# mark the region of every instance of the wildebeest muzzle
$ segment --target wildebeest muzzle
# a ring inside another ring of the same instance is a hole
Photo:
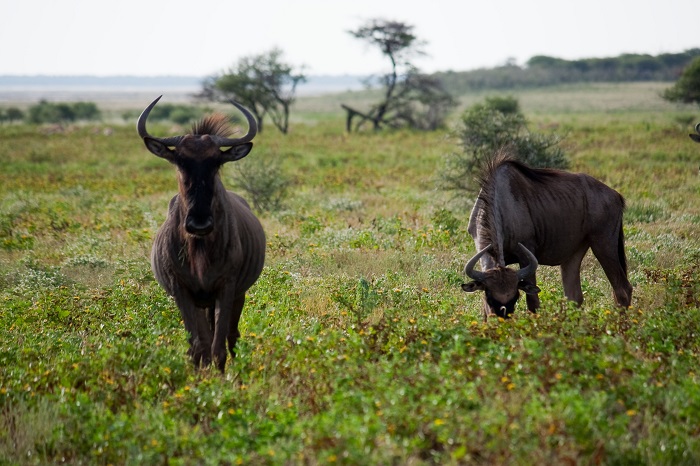
[[[197,236],[205,236],[212,232],[214,227],[214,223],[213,216],[209,215],[199,216],[188,214],[185,220],[185,229],[189,234]]]

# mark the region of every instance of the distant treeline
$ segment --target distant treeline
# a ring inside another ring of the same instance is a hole
[[[485,89],[505,89],[538,87],[562,84],[590,82],[676,81],[683,69],[695,58],[700,56],[700,48],[694,48],[681,53],[669,53],[656,56],[641,54],[624,54],[617,57],[567,60],[541,55],[533,57],[523,67],[513,64],[507,64],[501,67],[463,72],[441,72],[435,74],[450,92],[457,95],[470,91]]]
[[[166,87],[197,88],[201,86],[202,78],[195,76],[82,76],[54,76],[46,75],[26,76],[0,75],[0,87],[8,86],[27,87],[100,87],[127,88],[161,88]]]
[[[16,107],[0,107],[0,123],[11,123],[24,122],[32,124],[57,124],[62,125],[76,122],[99,121],[102,116],[98,106],[93,102],[75,102],[71,103],[55,102],[49,102],[42,99],[40,102],[29,107],[26,112]],[[209,108],[196,106],[166,103],[158,106],[153,110],[150,119],[156,121],[169,121],[180,124],[184,124],[199,118],[206,112],[211,111]],[[138,117],[139,111],[127,111],[122,115],[125,120],[132,121]]]

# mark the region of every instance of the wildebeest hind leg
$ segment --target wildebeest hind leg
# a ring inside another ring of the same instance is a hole
[[[630,306],[632,294],[632,286],[628,280],[625,268],[621,262],[618,250],[618,243],[616,238],[614,241],[607,240],[593,243],[592,250],[602,267],[608,279],[612,286],[615,300],[618,306],[626,308]]]
[[[189,344],[188,355],[190,356],[195,367],[200,367],[200,365],[206,365],[210,359],[207,354],[211,339],[209,330],[206,315],[201,309],[196,307],[193,301],[187,292],[181,291],[175,293],[173,297],[179,310],[185,326],[185,330],[189,333]]]

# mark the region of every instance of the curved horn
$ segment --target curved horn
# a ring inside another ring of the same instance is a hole
[[[464,270],[464,274],[470,278],[476,281],[483,281],[485,278],[485,273],[480,271],[475,271],[474,267],[479,260],[487,251],[491,249],[493,245],[491,244],[478,252],[471,258],[465,266]]]
[[[258,126],[255,118],[250,111],[240,104],[233,100],[230,100],[230,103],[240,110],[246,118],[248,125],[248,130],[247,134],[240,138],[230,139],[232,138],[218,137],[213,138],[216,144],[220,147],[236,146],[251,141],[256,135]]]
[[[538,266],[538,262],[534,254],[521,243],[517,243],[527,257],[529,263],[527,267],[521,269],[517,272],[517,276],[518,280],[522,280],[531,275],[534,274]]]
[[[695,127],[695,131],[700,134],[700,123],[698,123]]]
[[[167,146],[176,146],[178,142],[182,139],[182,136],[171,137],[167,138],[160,138],[152,136],[147,132],[146,125],[146,121],[151,111],[162,97],[162,95],[154,100],[150,105],[145,108],[139,117],[137,123],[137,131],[139,135],[142,139],[148,138],[156,140]]]

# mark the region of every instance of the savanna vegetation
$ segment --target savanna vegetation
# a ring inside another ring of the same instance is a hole
[[[698,117],[694,107],[675,107],[658,97],[664,86],[649,83],[560,87],[513,93],[531,131],[557,131],[572,171],[586,171],[627,196],[625,230],[631,282],[635,288],[631,309],[615,309],[609,285],[596,261],[589,256],[583,263],[584,306],[578,310],[564,300],[557,268],[541,267],[542,309],[531,316],[520,302],[514,319],[481,321],[481,299],[461,292],[462,267],[475,250],[466,230],[471,200],[466,192],[460,202],[436,187],[438,172],[460,143],[451,130],[346,133],[339,103],[348,95],[299,99],[288,135],[273,130],[258,135],[251,155],[237,163],[264,179],[264,163],[275,167],[267,173],[287,181],[273,209],[258,212],[268,235],[267,263],[261,278],[250,291],[242,320],[237,359],[229,362],[225,377],[213,370],[194,371],[186,355],[187,338],[176,307],[155,282],[148,263],[151,241],[177,185],[174,168],[146,151],[131,124],[97,132],[98,124],[69,125],[61,134],[45,134],[37,124],[0,125],[0,447],[0,464],[643,464],[692,465],[700,463],[700,181],[700,148],[687,137]],[[465,94],[451,124],[456,127],[462,111],[488,95]],[[227,187],[242,183],[233,165],[221,172]],[[149,125],[153,134],[168,134],[172,122]]]

